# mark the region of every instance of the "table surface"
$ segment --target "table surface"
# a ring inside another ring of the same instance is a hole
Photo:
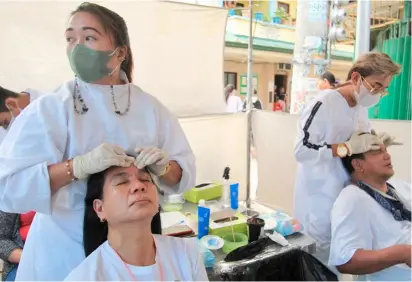
[[[297,233],[286,237],[290,245],[283,247],[278,244],[273,244],[266,247],[266,249],[251,259],[246,259],[233,262],[224,262],[225,255],[222,250],[213,251],[216,259],[216,262],[213,268],[208,268],[207,271],[210,280],[220,280],[220,275],[236,272],[262,260],[284,253],[296,248],[301,249],[311,254],[315,253],[316,249],[315,241],[311,238],[301,233]],[[197,205],[192,203],[186,202],[180,212],[187,213],[197,214]],[[159,195],[159,201],[161,205],[164,204],[163,196]],[[253,209],[262,212],[257,208]]]

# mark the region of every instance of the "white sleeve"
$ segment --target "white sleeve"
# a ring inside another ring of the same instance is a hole
[[[352,189],[359,189],[350,186],[344,189],[334,204],[331,214],[331,226],[332,236],[330,250],[329,265],[338,266],[345,264],[352,258],[356,250],[361,249],[369,250],[372,249],[372,243],[373,239],[372,232],[369,222],[367,206],[364,202],[365,198],[360,195],[364,191],[356,191]],[[344,190],[349,188],[348,192]]]
[[[298,162],[309,165],[316,164],[325,160],[332,159],[333,157],[331,148],[331,144],[327,144],[324,139],[326,126],[330,121],[327,115],[327,106],[320,101],[319,101],[309,106],[309,105],[305,108],[299,121],[297,138],[294,151],[295,157]]]
[[[166,152],[170,160],[176,161],[182,169],[182,176],[180,182],[173,187],[162,184],[159,180],[159,185],[162,190],[174,193],[182,193],[194,187],[196,179],[196,160],[188,141],[179,122],[164,106],[160,105],[159,109],[160,121],[159,119],[160,127],[159,134],[160,148]]]
[[[62,102],[55,95],[47,95],[29,105],[16,119],[0,146],[0,209],[3,211],[17,213],[24,213],[30,211],[34,211],[47,214],[51,214],[51,196],[50,183],[48,171],[48,165],[54,164],[62,161],[63,155],[65,151],[67,136],[67,122],[65,116],[65,110]]]

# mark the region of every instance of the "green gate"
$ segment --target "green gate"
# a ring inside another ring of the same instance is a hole
[[[401,21],[390,26],[378,36],[378,43],[375,49],[383,52],[387,54],[396,62],[402,66],[401,74],[395,77],[388,88],[389,94],[381,99],[381,101],[374,107],[369,110],[369,117],[376,119],[409,120],[411,120],[411,90],[412,86],[411,75],[411,2],[405,1],[404,19]]]

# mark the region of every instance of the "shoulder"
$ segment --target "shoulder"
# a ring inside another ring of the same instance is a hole
[[[137,85],[131,84],[131,90],[133,94],[139,102],[140,103],[144,105],[144,107],[148,108],[152,108],[153,110],[159,114],[169,116],[173,116],[170,111],[166,108],[166,106],[161,103],[156,97],[143,90],[139,87]]]
[[[59,110],[59,108],[63,108],[67,105],[72,103],[72,97],[74,89],[73,86],[73,81],[69,81],[55,89],[53,92],[40,95],[35,100],[31,102],[27,108],[30,111],[35,111],[41,114],[45,111],[50,110],[54,112]]]
[[[66,278],[65,281],[86,281],[97,280],[96,273],[98,273],[99,267],[105,267],[99,265],[103,260],[102,255],[105,244],[107,244],[107,240],[105,243],[100,246],[92,253],[86,258],[75,268],[74,268]]]
[[[193,238],[178,238],[169,236],[159,235],[153,235],[155,239],[157,244],[161,245],[161,246],[169,249],[180,256],[182,256],[182,254],[188,255],[190,260],[195,260],[197,259],[198,249],[196,245],[197,244],[195,239]]]
[[[339,195],[334,204],[333,208],[334,210],[341,209],[347,210],[352,209],[360,209],[360,208],[365,206],[365,199],[367,203],[367,201],[370,196],[364,191],[355,185],[351,184],[342,189],[342,190]]]

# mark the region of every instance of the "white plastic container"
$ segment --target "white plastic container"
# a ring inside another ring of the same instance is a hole
[[[179,211],[183,209],[183,205],[185,202],[183,195],[184,194],[165,194],[164,197],[164,201],[163,210],[167,212],[175,211]]]

